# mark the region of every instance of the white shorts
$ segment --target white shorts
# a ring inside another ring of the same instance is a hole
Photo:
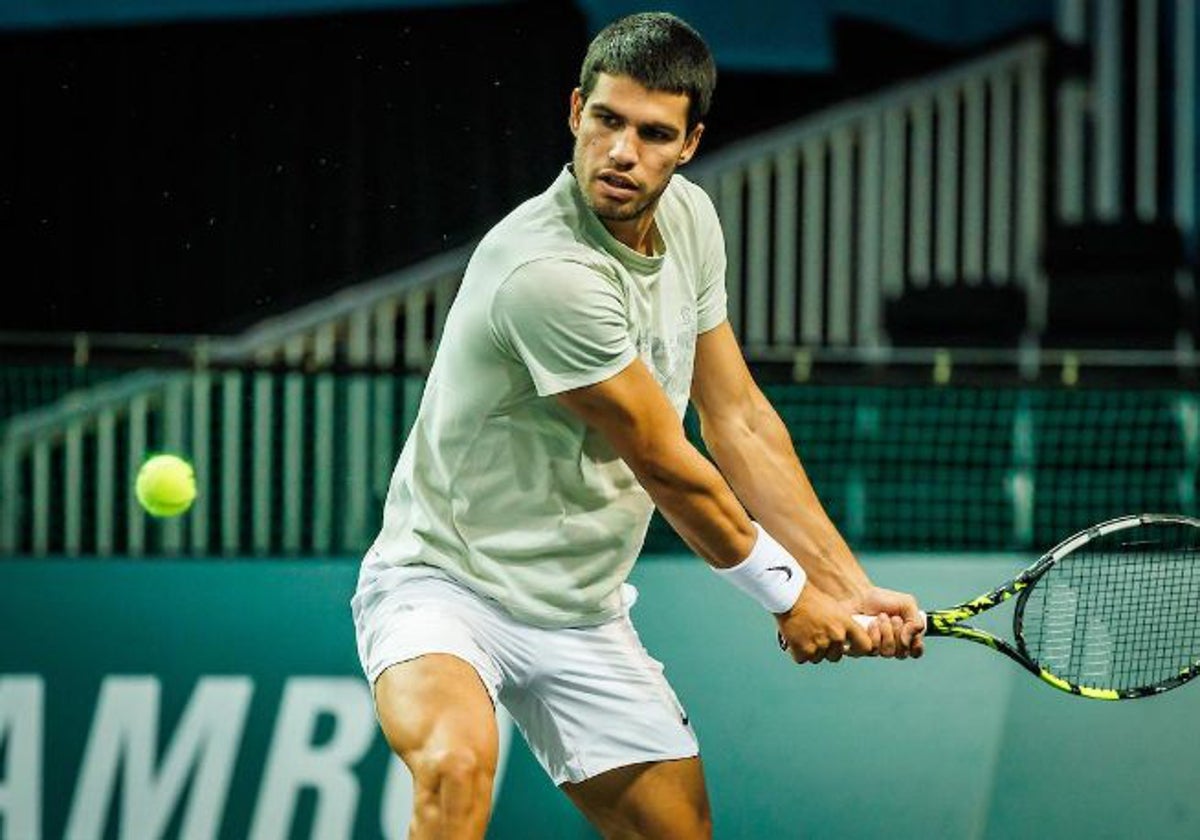
[[[495,602],[478,595],[440,570],[429,566],[386,566],[364,564],[352,604],[360,662],[373,691],[376,679],[389,666],[431,653],[453,654],[473,666],[494,702],[504,704],[537,759],[555,784],[579,782],[615,768],[638,763],[698,756],[698,742],[685,712],[665,678],[662,666],[643,647],[627,614],[637,592],[628,586],[625,613],[604,624],[582,628],[544,629],[517,621]]]

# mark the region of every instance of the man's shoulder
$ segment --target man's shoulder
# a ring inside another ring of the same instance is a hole
[[[668,213],[682,215],[699,224],[716,224],[718,220],[714,204],[707,191],[702,186],[676,171],[664,195],[662,210]]]
[[[607,276],[607,263],[595,248],[571,234],[569,228],[550,230],[545,225],[529,226],[516,221],[512,224],[497,224],[480,241],[472,258],[473,267],[484,269],[497,281],[516,273],[552,271],[563,268],[584,268]]]
[[[603,263],[601,256],[582,234],[577,207],[564,195],[557,182],[550,189],[521,203],[494,225],[482,238],[476,250],[476,258],[490,262],[494,268],[500,263],[507,272],[525,264],[545,261],[570,263],[600,267]]]

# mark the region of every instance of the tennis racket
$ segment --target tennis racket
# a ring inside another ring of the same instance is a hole
[[[999,651],[1053,687],[1078,696],[1109,701],[1154,696],[1185,683],[1200,674],[1200,520],[1178,515],[1148,513],[1121,517],[1092,526],[1064,540],[1011,580],[970,601],[926,613],[926,636],[965,639]],[[1016,596],[1012,643],[964,622]],[[865,626],[874,618],[855,616]]]

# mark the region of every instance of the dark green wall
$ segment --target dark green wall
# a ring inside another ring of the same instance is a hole
[[[1200,834],[1200,726],[1200,690],[1192,684],[1158,698],[1112,704],[1069,697],[1027,676],[1010,662],[967,643],[933,640],[921,662],[864,661],[798,668],[774,649],[771,619],[691,558],[675,557],[641,564],[633,577],[642,594],[633,614],[647,648],[663,662],[700,735],[720,838],[925,836],[1006,838],[1056,836],[1176,838]],[[158,779],[201,678],[248,681],[253,687],[227,801],[219,816],[222,837],[245,837],[263,791],[269,754],[284,741],[312,751],[350,749],[356,797],[350,806],[356,837],[378,837],[387,753],[377,732],[355,657],[348,604],[356,572],[355,562],[209,561],[131,562],[6,560],[0,566],[0,833],[20,776],[34,769],[14,764],[18,728],[39,710],[13,709],[14,685],[36,679],[42,685],[43,837],[61,837],[77,788],[102,682],[141,676],[162,688],[156,766],[143,771]],[[490,837],[555,838],[593,836],[514,737]],[[1022,564],[1018,556],[888,555],[865,561],[878,583],[911,589],[932,607],[975,594]],[[305,788],[278,836],[308,837],[323,808],[335,807]],[[334,709],[312,717],[310,730],[280,724],[285,704],[295,713],[306,684]],[[111,837],[126,815],[115,805],[101,818]],[[342,743],[367,730],[374,733],[359,752]],[[180,804],[169,824],[177,831],[185,815]]]

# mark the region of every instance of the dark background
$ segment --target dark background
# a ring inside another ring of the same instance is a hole
[[[0,72],[9,117],[0,138],[0,243],[4,253],[6,305],[0,308],[0,329],[45,331],[228,332],[341,287],[392,271],[477,237],[516,203],[544,189],[570,155],[566,107],[589,37],[587,21],[573,3],[529,0],[464,8],[398,10],[288,18],[0,31]],[[932,69],[968,49],[936,45],[883,25],[850,19],[835,23],[832,33],[838,73],[739,72],[722,67],[704,142],[706,152],[845,96]]]

